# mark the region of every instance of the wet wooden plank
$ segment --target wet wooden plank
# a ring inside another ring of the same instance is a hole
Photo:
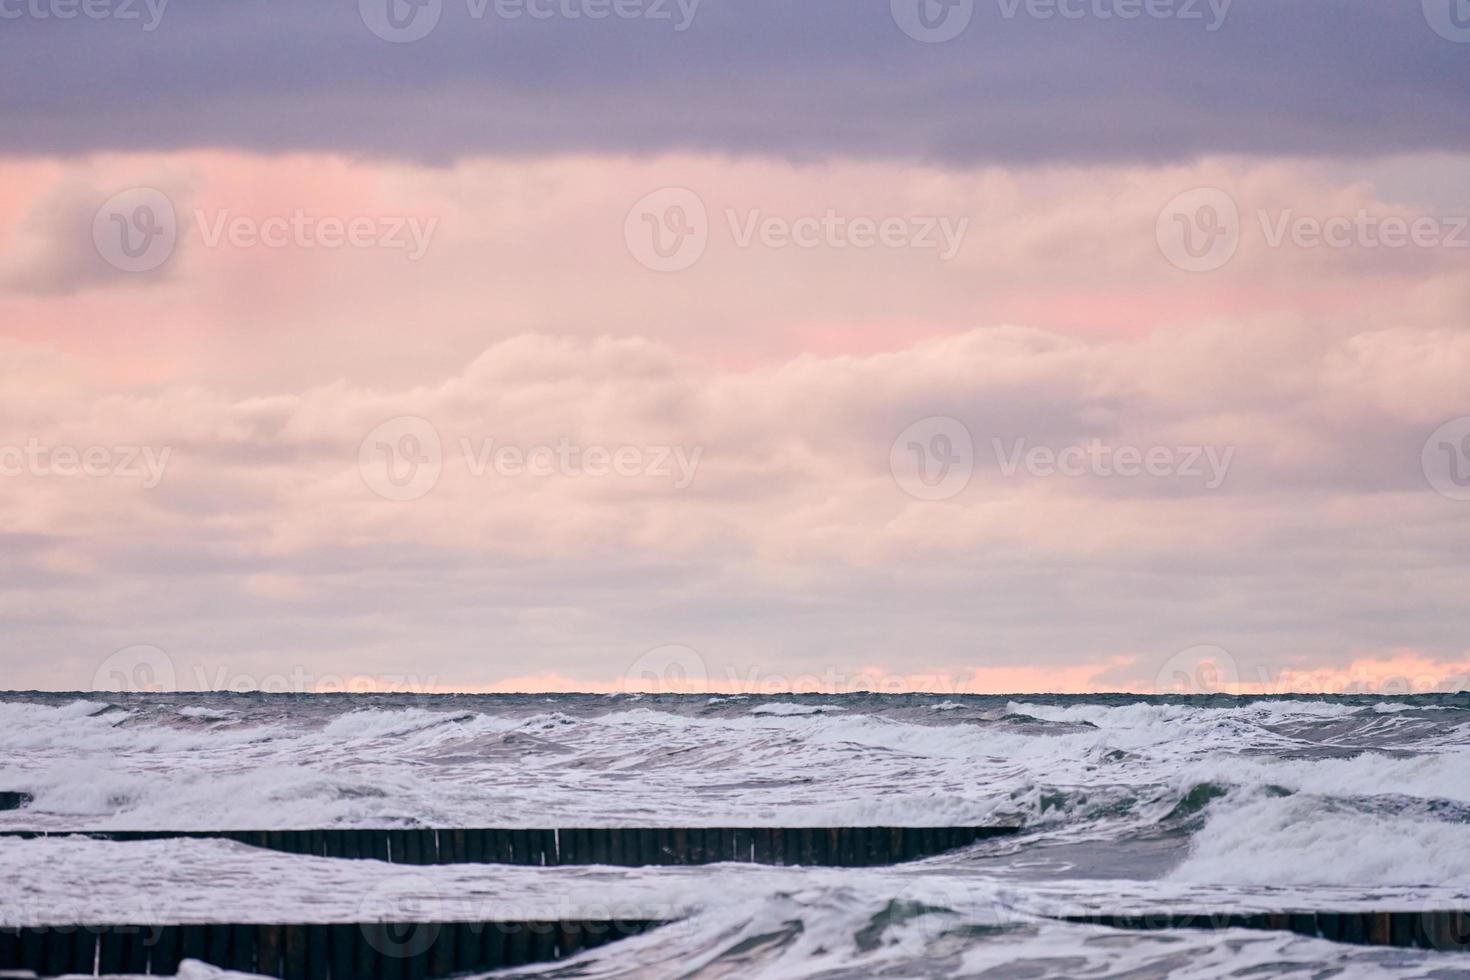
[[[539,963],[555,961],[556,957],[557,924],[550,922],[534,922],[530,924],[532,962]]]
[[[171,976],[177,973],[182,957],[180,930],[178,926],[163,926],[150,937],[154,941],[150,953],[150,972],[154,975],[166,975]]]
[[[420,830],[408,830],[403,832],[403,838],[405,849],[405,856],[402,863],[413,865],[423,865],[430,862],[427,858],[425,844],[425,832]]]
[[[122,971],[130,973],[145,973],[150,952],[150,931],[148,927],[131,927],[129,931],[124,932],[123,960]]]
[[[207,953],[207,926],[195,924],[180,926],[180,959],[191,959],[201,961],[206,961]]]
[[[383,924],[379,923],[364,923],[357,929],[358,935],[354,944],[356,967],[353,976],[357,978],[381,978],[383,974],[381,967],[383,958],[377,950],[387,947]]]
[[[773,864],[773,842],[770,828],[755,828],[752,832],[752,859],[755,863],[764,864]]]
[[[333,979],[355,977],[357,962],[357,946],[360,936],[358,926],[351,924],[335,924],[328,927],[330,949],[329,954],[330,972]]]
[[[281,926],[276,924],[257,925],[256,932],[256,972],[271,977],[283,977],[283,931]]]
[[[56,976],[72,972],[78,968],[74,964],[78,962],[76,945],[79,931],[74,925],[44,930],[43,943],[44,950],[42,955],[43,975]],[[87,962],[87,973],[91,971],[91,961]]]
[[[507,949],[505,965],[510,966],[526,965],[532,962],[532,953],[531,934],[529,928],[523,923],[516,923],[506,927],[507,939]]]

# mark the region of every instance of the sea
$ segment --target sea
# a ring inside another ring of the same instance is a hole
[[[863,695],[467,695],[73,694],[0,692],[0,788],[34,795],[27,808],[0,813],[0,830],[50,830],[40,839],[0,838],[0,925],[137,922],[352,922],[385,917],[443,921],[646,915],[670,924],[558,963],[494,974],[566,978],[1241,978],[1470,977],[1470,954],[1346,945],[1283,932],[1175,929],[1136,931],[1060,920],[1095,913],[1470,909],[1470,695],[1242,697]],[[100,841],[69,831],[431,827],[742,826],[1016,825],[1022,832],[926,860],[882,868],[798,868],[727,864],[693,867],[408,866],[271,852],[221,840]],[[179,974],[190,979],[240,976],[190,960]]]

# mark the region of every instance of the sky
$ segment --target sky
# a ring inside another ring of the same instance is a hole
[[[0,0],[0,688],[53,690],[188,689],[491,691],[1381,692],[1470,689],[1470,4],[1462,0],[391,0]]]

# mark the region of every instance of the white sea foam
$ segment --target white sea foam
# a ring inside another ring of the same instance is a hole
[[[1204,828],[1194,835],[1189,858],[1169,875],[1172,881],[1242,885],[1441,886],[1470,889],[1470,824],[1359,811],[1309,795],[1284,797],[1256,797],[1239,804],[1225,802],[1214,807]]]
[[[749,713],[753,715],[794,716],[802,716],[846,711],[843,707],[834,705],[809,705],[779,702],[757,706],[750,709]]]
[[[988,969],[1037,977],[1128,974],[1214,977],[1255,966],[1261,976],[1307,975],[1308,966],[1346,976],[1411,976],[1466,967],[1439,954],[1359,950],[1285,935],[1224,933],[1136,936],[1048,921],[1045,916],[1105,908],[1470,907],[1470,709],[1438,705],[1300,700],[1247,701],[1235,705],[998,701],[875,700],[609,698],[283,701],[195,697],[170,701],[0,701],[0,787],[35,793],[29,808],[0,814],[0,827],[39,829],[250,829],[335,826],[858,825],[1022,823],[1023,835],[892,869],[413,867],[259,852],[220,841],[109,843],[76,838],[0,841],[0,877],[9,885],[0,923],[50,919],[69,910],[97,921],[146,915],[145,897],[174,917],[346,921],[373,911],[372,900],[432,901],[446,917],[526,916],[623,902],[683,918],[683,930],[606,947],[581,959],[582,977],[643,978],[672,963],[687,976],[969,976]],[[931,909],[878,927],[889,901]]]

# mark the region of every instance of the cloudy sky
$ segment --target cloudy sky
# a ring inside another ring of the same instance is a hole
[[[0,0],[0,687],[84,690],[117,686],[529,690],[864,688],[972,692],[1470,687],[1470,4],[1460,0],[489,0]]]

